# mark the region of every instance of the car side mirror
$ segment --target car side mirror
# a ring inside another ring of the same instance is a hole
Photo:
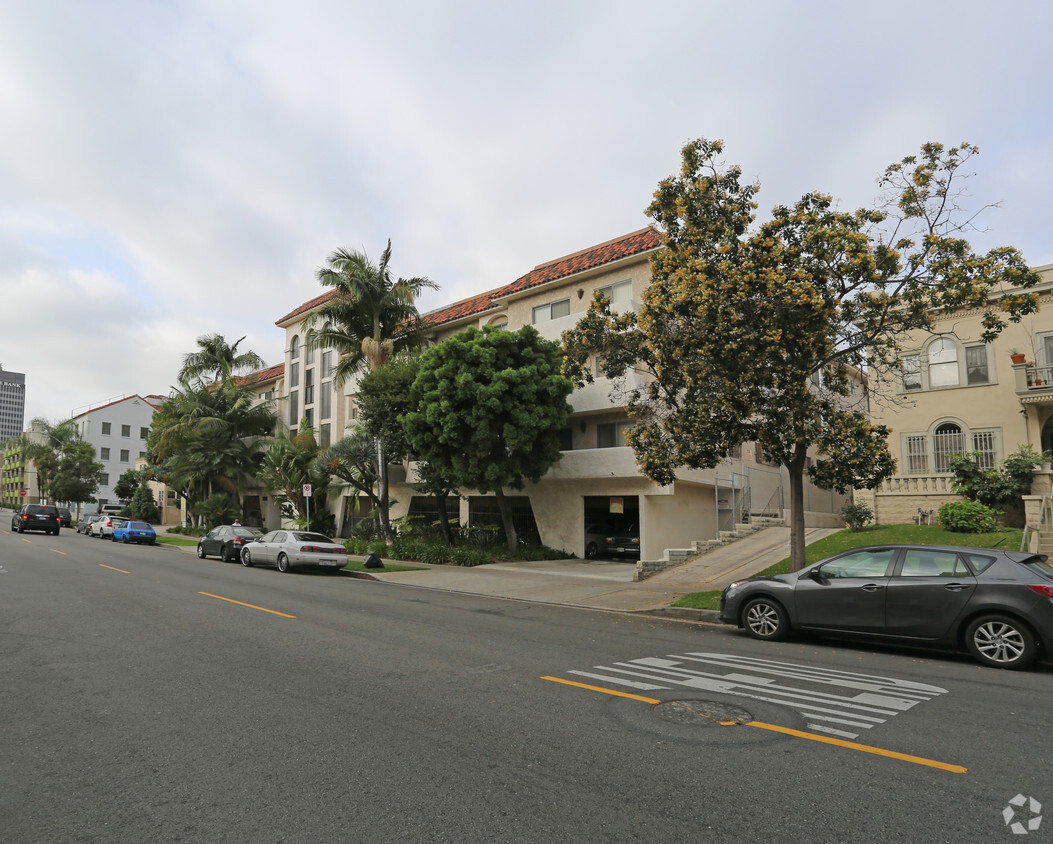
[[[815,568],[807,571],[807,576],[813,580],[820,583],[824,582],[826,578],[825,574],[822,572],[821,568]]]

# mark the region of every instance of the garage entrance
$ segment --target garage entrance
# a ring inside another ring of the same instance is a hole
[[[620,496],[585,496],[584,501],[584,549],[586,558],[639,558],[639,541],[640,508],[639,495]],[[637,540],[634,553],[631,542],[621,542],[609,547],[605,541],[610,537],[617,537],[622,540]]]

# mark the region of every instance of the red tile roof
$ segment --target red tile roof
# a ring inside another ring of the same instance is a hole
[[[281,377],[284,371],[284,362],[249,374],[238,379],[239,383],[244,384],[254,384],[264,382]]]
[[[480,313],[496,306],[495,300],[533,287],[655,249],[661,246],[662,241],[660,233],[650,226],[638,231],[537,266],[533,270],[510,284],[424,314],[421,319],[435,326]],[[306,314],[323,304],[335,295],[335,291],[329,291],[303,304],[274,323],[279,326],[295,318]]]

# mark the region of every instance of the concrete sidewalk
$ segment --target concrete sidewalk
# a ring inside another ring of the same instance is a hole
[[[587,560],[572,560],[529,562],[507,562],[469,568],[450,566],[429,566],[419,571],[370,573],[380,581],[446,591],[616,611],[643,612],[664,609],[687,593],[721,589],[730,582],[755,574],[789,555],[789,527],[772,527],[713,551],[693,561],[660,573],[640,583],[632,582],[636,563]],[[810,543],[834,533],[837,529],[809,529],[805,541]]]

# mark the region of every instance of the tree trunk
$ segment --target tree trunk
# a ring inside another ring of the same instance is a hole
[[[502,523],[506,537],[507,546],[510,553],[514,554],[517,546],[517,537],[513,522],[508,508],[508,504],[501,489],[495,489],[495,495],[501,516]]]
[[[443,495],[436,495],[437,505],[440,524],[444,538],[448,546],[455,545],[453,533],[450,526],[447,508],[447,497],[444,493]]]
[[[383,531],[386,541],[390,543],[395,538],[392,531],[389,514],[389,498],[388,477],[386,468],[386,457],[379,436],[376,440],[378,488],[380,518]]]
[[[805,460],[803,456],[795,456],[791,464],[787,465],[790,484],[790,563],[791,571],[799,571],[805,566],[805,524],[804,501],[804,480]]]

